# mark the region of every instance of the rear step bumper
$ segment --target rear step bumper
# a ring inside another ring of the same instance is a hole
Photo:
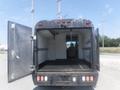
[[[92,72],[37,72],[37,73],[33,75],[33,80],[36,85],[41,86],[96,86],[96,85],[98,78],[98,72],[96,71]]]

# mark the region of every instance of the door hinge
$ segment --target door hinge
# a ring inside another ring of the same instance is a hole
[[[30,70],[32,73],[35,69],[35,65],[30,65]]]
[[[32,35],[31,38],[32,40],[36,40],[36,35]]]
[[[14,30],[15,30],[15,24],[13,22],[11,25],[11,29]]]

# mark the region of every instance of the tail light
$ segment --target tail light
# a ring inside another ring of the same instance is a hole
[[[48,77],[46,76],[44,76],[40,75],[42,76],[38,75],[37,78],[38,83],[39,82],[42,81],[40,82],[44,82],[48,81]]]
[[[94,81],[94,76],[82,76],[82,81],[85,82],[90,82]]]

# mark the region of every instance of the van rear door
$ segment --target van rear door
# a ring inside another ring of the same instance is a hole
[[[15,80],[23,77],[30,74],[31,73],[30,66],[33,64],[32,61],[33,63],[32,58],[32,39],[31,41],[32,29],[30,27],[24,26],[20,24],[18,24],[14,22],[8,21],[8,82],[11,82]]]

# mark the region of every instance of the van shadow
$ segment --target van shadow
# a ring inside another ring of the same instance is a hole
[[[32,90],[94,90],[94,88],[92,87],[36,87]]]

